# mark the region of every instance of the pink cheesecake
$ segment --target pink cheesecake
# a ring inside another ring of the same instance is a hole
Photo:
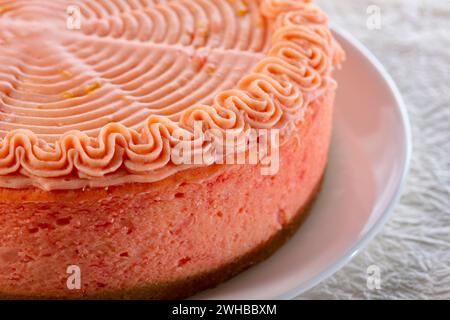
[[[344,54],[330,32],[326,15],[308,0],[188,0],[111,1],[18,0],[0,2],[0,298],[136,298],[155,299],[184,298],[222,282],[270,255],[296,230],[320,188],[328,158],[336,84],[331,73],[343,60]]]

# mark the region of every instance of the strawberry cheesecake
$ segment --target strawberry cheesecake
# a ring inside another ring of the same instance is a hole
[[[295,231],[318,192],[327,162],[336,85],[331,73],[344,60],[344,53],[331,34],[326,15],[309,0],[71,0],[1,0],[0,5],[0,298],[127,298],[164,299],[188,297],[202,290],[215,286],[270,255]]]

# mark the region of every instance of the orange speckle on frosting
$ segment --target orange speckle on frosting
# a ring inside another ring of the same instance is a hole
[[[243,16],[248,14],[249,12],[248,8],[240,8],[237,10],[237,14],[240,16]]]
[[[73,77],[73,73],[70,72],[70,71],[63,69],[62,68],[59,72],[61,75],[68,79],[72,78]]]
[[[88,85],[85,89],[85,93],[88,94],[90,94],[101,88],[102,86],[101,82],[97,81],[93,83]]]
[[[216,70],[216,67],[214,65],[210,64],[208,64],[206,68],[206,70],[207,74],[211,76],[215,74]]]
[[[197,44],[196,46],[197,48],[200,47],[204,46],[207,42],[209,37],[209,32],[208,23],[205,21],[199,21],[197,24],[196,35],[201,39],[201,43],[203,44]]]
[[[72,92],[68,91],[67,91],[63,93],[63,98],[66,99],[70,99],[76,97],[76,94]]]
[[[122,95],[121,94],[120,99],[126,102],[133,102],[133,100],[131,96],[126,95]]]
[[[101,82],[97,81],[96,82],[89,84],[81,91],[79,90],[74,92],[72,91],[67,91],[63,93],[64,100],[65,99],[69,99],[73,98],[80,97],[90,94],[102,87],[102,86]]]
[[[0,6],[0,15],[1,15],[6,12],[11,10],[13,8],[9,5],[4,5]]]

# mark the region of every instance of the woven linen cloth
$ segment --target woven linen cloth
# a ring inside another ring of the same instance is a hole
[[[368,47],[382,63],[394,79],[403,95],[411,120],[413,139],[413,151],[411,168],[401,200],[389,222],[364,251],[338,272],[312,289],[298,297],[298,299],[450,299],[450,0],[316,0],[318,4],[329,14],[331,22],[346,29]],[[369,290],[367,284],[367,268],[373,264],[380,268],[381,289]],[[380,29],[369,28],[367,22],[375,7],[381,14]]]

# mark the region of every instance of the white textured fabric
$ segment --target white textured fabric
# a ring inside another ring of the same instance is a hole
[[[450,0],[319,0],[318,4],[328,12],[333,22],[345,28],[364,43],[380,60],[397,83],[408,107],[412,125],[414,146],[411,170],[403,196],[392,218],[366,250],[333,276],[299,297],[301,299],[450,299]],[[366,270],[369,265],[377,265],[381,271],[381,290],[368,290],[366,282]],[[369,30],[366,23],[368,18],[367,10],[370,5],[377,5],[381,10],[381,30]]]

